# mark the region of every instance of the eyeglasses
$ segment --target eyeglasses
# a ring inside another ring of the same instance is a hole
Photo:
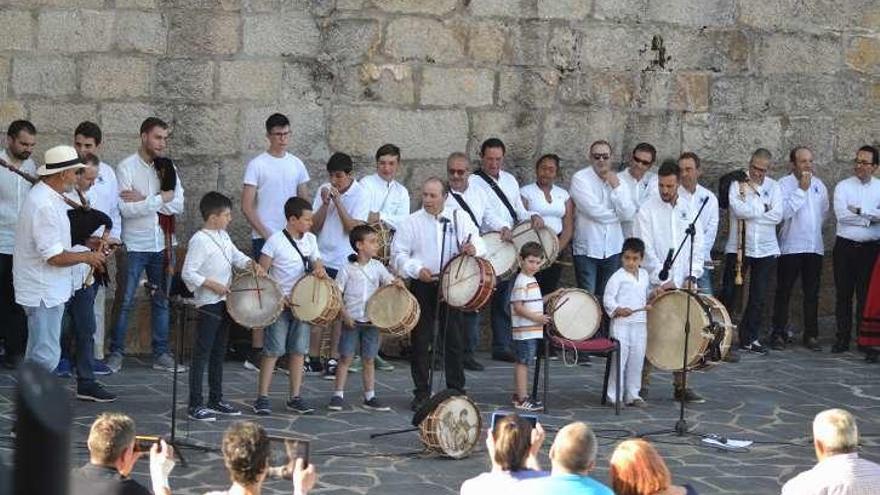
[[[855,158],[854,163],[857,166],[871,166],[875,165],[870,161],[867,161],[856,159]]]
[[[448,169],[448,175],[457,176],[461,175],[462,176],[467,175],[468,171],[464,169],[459,170],[453,169]]]
[[[290,135],[290,131],[286,131],[288,132],[274,132],[270,133],[271,136],[276,137],[286,137]]]
[[[750,168],[758,172],[762,173],[766,173],[767,171],[767,169],[754,166],[755,165],[750,165]]]
[[[600,161],[598,160],[606,161],[610,159],[610,154],[599,154],[595,153],[590,156],[595,160]]]
[[[653,162],[654,161],[643,160],[635,156],[631,157],[635,162],[644,166],[650,166]]]

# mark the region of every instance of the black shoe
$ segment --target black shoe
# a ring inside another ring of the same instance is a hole
[[[682,401],[689,403],[705,403],[706,401],[704,398],[689,388],[682,389],[676,389],[674,393],[674,399],[677,401]]]
[[[738,352],[733,348],[729,349],[728,353],[722,360],[722,361],[730,363],[738,363],[740,360],[740,356]]]
[[[821,346],[816,338],[806,338],[803,343],[804,347],[808,349],[816,352],[820,352],[823,350]]]
[[[880,362],[880,353],[877,352],[879,351],[870,350],[872,351],[867,351],[865,357],[865,361],[869,363],[878,363],[879,360]]]
[[[463,360],[463,368],[467,370],[474,371],[484,371],[484,366],[477,361],[475,359],[472,355],[466,355]]]
[[[741,349],[750,352],[761,354],[767,354],[768,350],[757,340],[756,340],[751,343],[741,347]]]
[[[412,411],[416,412],[429,400],[429,396],[415,396],[411,402],[410,407]]]
[[[837,354],[849,351],[849,344],[847,343],[843,343],[837,342],[832,346],[831,351],[831,353]]]
[[[117,396],[107,391],[100,385],[95,382],[88,385],[77,386],[76,398],[80,400],[99,402],[104,403],[117,401]]]
[[[777,336],[773,337],[770,344],[770,347],[772,350],[781,351],[785,350],[785,341],[782,337],[777,335]]]
[[[508,351],[498,353],[492,353],[492,360],[513,363],[516,361],[515,357],[512,352]]]

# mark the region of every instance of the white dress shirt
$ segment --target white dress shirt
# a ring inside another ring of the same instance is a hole
[[[490,205],[489,199],[484,190],[478,187],[474,187],[469,185],[463,192],[450,190],[444,205],[447,210],[463,209],[454,196],[458,196],[468,205],[477,221],[477,227],[481,234],[493,231],[499,231],[504,227],[509,227],[505,221]],[[463,211],[464,217],[471,218],[467,212]],[[490,194],[495,194],[490,191]]]
[[[343,300],[346,310],[351,318],[357,322],[369,322],[366,313],[366,306],[367,302],[380,286],[391,283],[394,278],[381,262],[371,258],[365,266],[356,261],[344,264],[335,280],[343,294]]]
[[[71,249],[71,236],[69,220],[66,212],[68,208],[61,194],[51,188],[44,182],[38,182],[30,191],[23,205],[20,219],[17,227],[14,254],[13,274],[16,302],[22,306],[37,307],[42,303],[48,308],[67,302],[72,293],[72,267],[59,267],[48,264],[49,259]]]
[[[546,226],[552,230],[558,236],[562,232],[563,224],[566,208],[566,203],[570,197],[568,192],[559,186],[553,185],[550,192],[550,201],[548,202],[543,190],[535,183],[521,187],[520,193],[523,199],[524,204],[528,203],[528,209],[533,212],[541,216]]]
[[[525,208],[522,202],[519,183],[513,175],[503,170],[499,170],[499,176],[496,180],[489,175],[489,180],[494,180],[506,197],[513,208],[517,216],[517,222],[515,222],[508,209],[486,181],[481,177],[475,174],[471,174],[469,178],[469,188],[474,186],[483,190],[487,199],[488,207],[493,210],[504,223],[504,226],[511,228],[518,222],[529,220],[532,213]]]
[[[382,221],[388,224],[391,228],[396,229],[398,224],[410,213],[410,195],[407,189],[396,180],[387,181],[377,174],[373,174],[362,178],[359,182],[364,189],[366,194],[369,212],[378,212]]]
[[[693,195],[681,185],[678,190],[679,200],[687,202],[691,210],[692,216],[697,214],[705,198],[709,198],[707,203],[698,220],[699,224],[699,228],[703,234],[703,262],[711,261],[711,251],[714,246],[717,234],[719,221],[719,207],[717,198],[713,192],[699,184],[697,184]]]
[[[400,225],[392,242],[392,259],[398,273],[409,278],[418,279],[420,270],[426,267],[433,275],[439,275],[441,271],[441,253],[444,266],[459,253],[459,246],[468,241],[474,245],[477,257],[485,254],[485,245],[472,221],[467,218],[467,213],[460,209],[451,210],[445,209],[436,217],[430,214],[422,208],[408,216]],[[443,246],[444,228],[446,229],[445,246]],[[443,223],[440,218],[446,218],[450,222]]]
[[[203,229],[196,232],[189,241],[186,255],[182,269],[181,276],[188,289],[194,293],[194,302],[196,307],[220,302],[226,299],[226,295],[221,295],[203,286],[204,282],[209,279],[228,287],[231,283],[233,278],[233,267],[244,270],[252,260],[236,247],[225,230],[215,230]]]
[[[650,198],[642,207],[636,217],[635,226],[635,235],[644,241],[646,250],[643,267],[649,272],[652,284],[659,285],[670,279],[676,287],[684,287],[688,272],[688,264],[690,256],[690,241],[684,243],[684,247],[672,266],[666,279],[659,278],[664,262],[671,250],[675,251],[686,236],[686,230],[696,213],[690,207],[689,203],[679,198],[674,205],[663,201],[658,195]],[[702,229],[697,228],[694,238],[692,272],[692,277],[700,278],[703,271],[703,236]]]
[[[875,177],[871,177],[868,183],[862,183],[855,175],[841,181],[836,185],[834,193],[834,210],[837,220],[836,230],[837,236],[857,242],[863,242],[880,240],[880,180]],[[862,209],[858,215],[848,209],[849,205]]]
[[[32,186],[30,182],[4,167],[0,167],[0,254],[12,255],[15,244],[15,235],[21,209]],[[36,176],[36,166],[33,160],[29,158],[21,163],[20,170]],[[5,149],[0,154],[3,160],[11,162],[7,153]]]
[[[829,199],[826,187],[820,179],[813,175],[807,192],[800,188],[798,179],[791,173],[778,181],[783,199],[783,220],[779,233],[780,251],[783,255],[788,254],[811,253],[824,255],[824,245],[822,235],[822,226],[829,210]]]
[[[630,168],[628,167],[618,174],[619,179],[627,185],[631,200],[635,208],[636,215],[640,208],[650,197],[659,195],[658,181],[658,177],[656,173],[650,171],[646,171],[641,179],[637,180],[631,175]],[[621,221],[624,238],[633,237],[635,216],[630,220],[625,220]]]
[[[273,259],[267,273],[279,284],[283,294],[289,295],[294,285],[305,273],[305,267],[301,256],[286,237],[283,229],[273,234],[265,243],[260,253]],[[313,264],[321,258],[321,254],[316,236],[310,232],[305,232],[299,240],[290,234],[303,256]]]
[[[573,254],[586,256],[597,259],[605,259],[621,252],[622,244],[624,239],[621,225],[622,221],[631,220],[635,213],[635,208],[626,184],[622,181],[614,190],[597,175],[592,166],[574,173],[569,191],[576,208],[576,221],[573,242]]]
[[[122,222],[119,206],[120,200],[118,183],[116,175],[112,167],[104,162],[100,162],[98,169],[98,175],[92,187],[86,192],[86,196],[90,202],[92,207],[106,214],[112,219],[113,226],[109,237],[121,240]],[[96,235],[100,236],[103,232],[103,226]]]
[[[273,156],[267,152],[263,152],[247,164],[243,180],[244,185],[254,186],[256,190],[256,213],[260,220],[266,228],[272,234],[284,228],[287,222],[284,213],[284,205],[289,198],[297,195],[297,189],[300,184],[307,183],[310,179],[306,166],[299,158],[287,152],[280,158]],[[254,239],[262,237],[253,229],[251,235]]]
[[[326,214],[321,231],[317,235],[319,248],[323,256],[323,261],[326,267],[338,270],[346,263],[348,255],[354,253],[349,240],[349,234],[345,232],[335,204],[332,199],[326,208]],[[369,207],[367,193],[357,180],[354,180],[350,186],[340,197],[342,205],[352,219],[366,222],[369,212]],[[331,185],[325,182],[319,189],[313,201],[313,211],[317,211],[322,205],[320,190]]]
[[[783,204],[781,192],[777,182],[767,176],[760,186],[752,182],[750,186],[745,187],[746,192],[744,200],[740,199],[739,182],[735,181],[731,182],[729,191],[730,217],[729,223],[730,231],[725,249],[725,253],[737,253],[738,237],[737,219],[745,219],[745,257],[760,258],[771,256],[778,256],[780,252],[776,232],[776,226],[782,220],[783,212]]]
[[[603,297],[603,304],[606,312],[610,315],[618,308],[623,307],[633,310],[644,308],[647,304],[647,299],[650,288],[650,284],[648,272],[640,267],[636,276],[621,267],[608,279]],[[629,316],[615,319],[625,323],[647,322],[647,311],[640,311]]]
[[[137,202],[127,202],[120,200],[119,207],[123,219],[122,226],[122,239],[128,251],[137,252],[160,252],[165,249],[164,236],[158,222],[158,213],[169,215],[180,215],[184,210],[184,192],[179,170],[177,174],[177,183],[172,201],[166,203],[162,201],[159,178],[153,165],[145,162],[137,152],[119,163],[117,167],[117,175],[119,191],[134,189],[147,198]],[[176,246],[176,236],[171,241]]]
[[[816,464],[813,468],[798,475],[787,482],[782,489],[782,495],[876,495],[880,489],[880,465],[859,457],[857,453],[833,455]]]

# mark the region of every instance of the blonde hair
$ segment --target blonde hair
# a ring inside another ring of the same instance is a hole
[[[91,427],[87,442],[91,459],[105,465],[110,465],[114,463],[122,456],[123,452],[133,444],[135,436],[135,424],[133,419],[123,413],[102,413],[96,418]]]
[[[814,440],[821,443],[826,451],[830,453],[847,453],[856,451],[858,444],[858,429],[854,417],[846,410],[834,408],[826,410],[817,414],[813,422],[813,432]]]
[[[557,435],[551,449],[551,457],[554,463],[566,470],[573,473],[582,473],[588,471],[595,464],[598,448],[596,437],[589,425],[583,422],[574,422],[562,428]]]
[[[609,473],[612,489],[616,495],[650,495],[666,489],[671,485],[671,474],[663,459],[650,443],[642,439],[626,440],[618,445],[611,457]]]

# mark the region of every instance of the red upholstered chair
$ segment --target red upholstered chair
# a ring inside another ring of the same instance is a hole
[[[575,349],[579,355],[581,354],[604,357],[606,361],[601,402],[603,405],[607,403],[608,382],[610,377],[612,360],[616,365],[618,370],[620,365],[620,346],[618,341],[613,338],[600,337],[588,339],[583,341],[574,341],[553,335],[551,338],[551,346],[565,350]],[[621,381],[616,379],[615,402],[615,413],[619,415],[621,403]],[[544,393],[544,404],[547,404],[546,387]]]

